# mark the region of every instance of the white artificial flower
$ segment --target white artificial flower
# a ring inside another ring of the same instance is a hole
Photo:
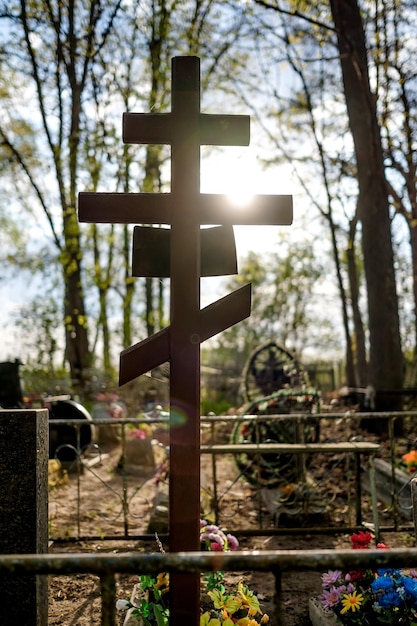
[[[116,610],[127,610],[131,605],[129,601],[128,600],[119,599],[116,603]]]

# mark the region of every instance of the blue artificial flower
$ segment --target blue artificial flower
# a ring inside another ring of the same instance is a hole
[[[372,592],[376,593],[379,591],[385,591],[392,590],[394,587],[394,581],[388,576],[381,576],[377,578],[371,583],[371,586]]]
[[[409,577],[410,576],[403,576],[402,583],[404,586],[407,592],[411,595],[416,595],[417,597],[417,580]]]
[[[389,576],[395,578],[400,577],[401,575],[401,570],[397,569],[387,568],[382,568],[377,570],[378,575],[381,576]]]
[[[403,584],[407,597],[412,600],[414,606],[416,606],[417,604],[417,580],[408,576],[403,576],[402,584]]]
[[[378,598],[378,604],[384,609],[388,609],[402,606],[403,602],[402,598],[400,596],[397,592],[393,590],[394,591],[388,591],[382,594]]]

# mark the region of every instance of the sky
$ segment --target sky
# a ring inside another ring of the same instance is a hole
[[[255,149],[248,147],[226,147],[205,154],[202,148],[201,177],[201,193],[228,193],[238,204],[249,202],[253,194],[292,194],[297,191],[291,181],[289,169],[282,165],[264,169]],[[17,345],[18,341],[18,333],[12,329],[12,323],[8,322],[13,313],[32,296],[29,279],[26,275],[24,278],[0,284],[0,298],[3,321],[2,346],[0,361],[19,357]],[[294,226],[234,226],[237,257],[241,259],[247,255],[250,250],[259,254],[272,252],[277,249],[278,235],[280,231],[295,228],[300,207],[294,206]],[[203,307],[225,294],[225,279],[211,278],[202,280],[201,291],[201,306]]]

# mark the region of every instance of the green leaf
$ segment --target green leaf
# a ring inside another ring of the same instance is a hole
[[[162,611],[160,605],[155,604],[154,607],[154,611],[157,622],[157,626],[168,626],[169,622],[165,612],[162,608]]]
[[[213,618],[211,617],[209,612],[206,612],[200,616],[200,626],[220,626],[220,620],[217,618]]]

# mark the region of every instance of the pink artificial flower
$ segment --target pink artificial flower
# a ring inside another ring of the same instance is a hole
[[[228,545],[231,551],[236,551],[238,548],[239,547],[239,543],[236,537],[230,534],[228,534],[227,537]]]
[[[334,587],[331,587],[330,590],[324,590],[322,597],[322,603],[323,607],[330,608],[334,607],[339,603],[341,596],[340,590]]]
[[[139,429],[129,430],[129,439],[145,440],[147,437],[147,436],[144,430]]]
[[[322,579],[323,585],[328,586],[334,585],[338,579],[341,575],[341,571],[335,570],[336,571],[329,570],[329,571],[323,574],[322,575]]]

